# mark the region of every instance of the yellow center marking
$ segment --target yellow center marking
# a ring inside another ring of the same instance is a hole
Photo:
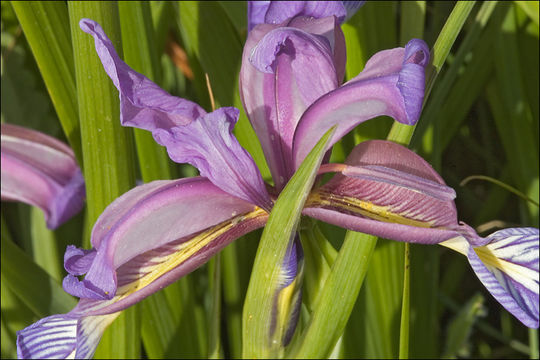
[[[353,197],[337,195],[323,191],[317,191],[312,193],[308,199],[306,206],[310,206],[319,207],[323,206],[333,207],[337,207],[353,213],[359,214],[369,218],[385,222],[396,223],[411,226],[429,228],[434,223],[411,219],[389,211],[387,206],[380,206],[368,201],[364,201]]]

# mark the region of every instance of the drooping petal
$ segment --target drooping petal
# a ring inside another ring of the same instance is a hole
[[[334,53],[326,36],[311,34],[295,28],[262,24],[250,31],[244,50],[240,78],[240,91],[242,100],[249,118],[259,138],[275,183],[278,190],[282,189],[293,171],[291,160],[292,140],[296,125],[305,109],[319,97],[337,87],[338,82],[334,62]],[[330,29],[328,20],[332,21],[332,29],[334,20],[327,19],[307,21],[320,23],[324,31]]]
[[[136,72],[120,59],[112,43],[99,24],[89,19],[81,19],[79,25],[83,31],[93,36],[95,40],[96,51],[102,62],[105,70],[119,91],[121,112],[120,116],[122,125],[135,127],[151,131],[160,128],[169,128],[175,126],[187,124],[206,113],[200,106],[191,101],[170,95],[143,75]]]
[[[474,271],[482,283],[495,298],[512,314],[528,327],[539,328],[539,230],[535,228],[510,228],[495,232],[486,238],[486,245],[477,247],[472,246],[464,239],[453,239],[441,244],[467,256]]]
[[[72,151],[67,145],[49,136],[36,131],[9,124],[1,124],[1,200],[19,201],[42,208],[49,229],[55,229],[80,211],[84,205],[85,191],[83,178]]]
[[[344,165],[340,166],[341,172],[322,187],[313,192],[304,213],[308,215],[346,228],[400,241],[420,243],[437,243],[458,236],[475,239],[479,236],[465,224],[458,224],[456,208],[453,200],[455,196],[454,190],[446,186],[442,179],[425,160],[413,152],[402,146],[389,141],[373,140],[361,143],[353,150]]]
[[[257,205],[269,211],[272,206],[272,202],[268,194],[262,177],[252,157],[239,143],[232,132],[240,111],[231,107],[218,109],[197,119],[186,126],[175,127],[168,130],[160,129],[154,131],[154,138],[160,144],[166,146],[171,160],[181,163],[189,163],[199,169],[201,175],[206,177],[215,185],[232,195]]]
[[[97,299],[110,299],[117,293],[117,269],[139,255],[179,239],[186,241],[195,234],[223,222],[255,210],[256,206],[225,193],[205,178],[187,178],[173,181],[158,181],[143,185],[134,189],[115,200],[101,215],[94,227],[92,235],[92,243],[95,247],[96,253],[91,265],[81,264],[81,253],[68,249],[65,260],[66,268],[88,269],[85,279],[81,281],[74,276],[81,272],[73,272],[64,279],[64,290],[76,296]],[[133,197],[132,192],[136,193],[138,198]]]
[[[382,51],[374,55],[368,62],[364,70],[357,76],[339,88],[319,99],[306,110],[297,126],[293,144],[293,155],[296,169],[314,145],[317,138],[321,136],[332,126],[337,125],[336,131],[328,145],[329,148],[357,125],[362,122],[381,115],[387,115],[402,123],[412,125],[418,120],[424,96],[424,70],[429,60],[429,51],[426,44],[421,40],[413,39],[405,47]]]
[[[98,24],[91,20],[83,19],[80,23],[81,28],[95,38],[96,50],[103,64],[105,70],[119,91],[121,104],[121,123],[126,126],[131,126],[151,131],[157,143],[166,147],[172,160],[182,163],[186,162],[198,167],[202,175],[208,177],[216,185],[233,195],[254,203],[268,210],[271,208],[271,202],[260,174],[252,158],[239,144],[231,132],[238,118],[238,111],[233,108],[219,109],[209,115],[198,105],[190,101],[172,96],[142,75],[134,71],[119,58],[111,42]]]
[[[54,315],[42,319],[30,326],[22,330],[17,332],[17,355],[19,359],[64,359],[69,358],[86,359],[92,357],[96,349],[100,339],[105,329],[120,313],[97,316],[85,316],[77,312],[77,307],[72,312],[62,315]]]

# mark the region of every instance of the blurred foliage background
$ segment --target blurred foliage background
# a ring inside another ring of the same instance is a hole
[[[128,64],[173,94],[194,101],[211,110],[204,74],[209,75],[217,106],[233,106],[242,109],[238,91],[238,74],[246,31],[246,3],[223,1],[185,2],[104,2],[94,6],[83,2],[1,2],[1,121],[30,127],[61,139],[72,146],[84,171],[89,191],[86,210],[54,232],[46,229],[41,211],[22,204],[2,203],[1,322],[1,357],[16,357],[16,332],[45,316],[69,311],[77,301],[62,291],[63,253],[67,245],[88,246],[90,228],[105,206],[137,182],[196,175],[194,167],[174,164],[148,134],[119,127],[117,106],[106,101],[118,97],[110,82],[105,89],[96,81],[87,81],[80,75],[82,67],[102,67],[78,41],[83,35],[74,19],[89,16],[102,24]],[[477,179],[461,184],[469,176],[483,175],[500,181],[539,201],[539,27],[538,2],[477,2],[463,17],[464,23],[437,77],[409,146],[428,160],[456,192],[459,217],[484,236],[502,227],[538,226],[538,208],[493,182]],[[217,259],[127,311],[106,331],[95,358],[172,358],[241,357],[241,311],[260,234],[259,230],[229,245]],[[537,332],[526,328],[502,308],[481,285],[464,257],[439,246],[412,245],[411,252],[410,357],[538,358]],[[366,277],[348,323],[331,356],[338,358],[390,358],[398,355],[403,279],[404,245],[380,239],[373,254]],[[342,28],[346,36],[348,60],[346,78],[353,78],[376,51],[404,45],[412,37],[422,38],[432,48],[456,4],[452,2],[422,2],[368,1]],[[331,161],[343,161],[354,145],[369,138],[386,139],[394,121],[388,118],[365,122],[335,146]],[[271,180],[259,146],[243,110],[235,132],[240,142],[253,156],[267,180]],[[339,251],[345,230],[319,223],[322,233]],[[114,174],[101,171],[98,161],[114,153]],[[100,124],[87,121],[98,106]],[[303,322],[310,315],[304,306],[302,314]]]

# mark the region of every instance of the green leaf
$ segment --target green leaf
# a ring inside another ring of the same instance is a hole
[[[434,83],[441,69],[444,64],[452,46],[454,43],[475,3],[474,1],[457,2],[439,35],[431,51],[430,63],[426,69],[426,83],[424,101],[424,105],[428,98]],[[396,142],[407,145],[410,141],[415,127],[395,122],[394,123],[387,139]]]
[[[315,308],[299,343],[296,348],[291,350],[291,356],[297,358],[327,358],[344,330],[363,282],[377,239],[376,237],[356,232],[348,231],[343,244],[321,291]]]
[[[538,27],[539,24],[539,3],[535,1],[514,1],[534,22]]]
[[[82,164],[81,138],[78,114],[73,53],[66,3],[61,1],[13,1],[12,5],[16,13],[35,58],[65,134],[80,164]]]
[[[25,305],[29,308],[39,317],[45,317],[54,314],[68,313],[76,304],[76,300],[64,291],[60,283],[51,277],[18,247],[12,241],[6,225],[2,217],[1,235],[1,266],[2,280],[5,281],[11,291],[17,295]]]
[[[274,357],[281,351],[279,342],[274,345],[270,332],[270,327],[274,305],[274,298],[287,247],[294,238],[304,204],[314,183],[317,171],[322,161],[326,144],[334,130],[332,127],[319,141],[293,176],[279,196],[270,215],[262,236],[257,252],[246,297],[243,314],[243,358],[261,358]],[[276,338],[281,339],[281,335]]]
[[[94,39],[79,28],[79,21],[83,18],[90,18],[100,24],[122,57],[117,2],[95,2],[75,1],[68,4],[72,38],[73,42],[77,89],[81,130],[85,180],[86,184],[88,227],[92,227],[98,217],[110,203],[135,185],[135,171],[132,153],[132,134],[130,130],[122,127],[119,120],[119,107],[118,92],[104,70],[95,50]],[[96,352],[96,358],[131,358],[140,356],[140,322],[138,312],[139,305],[128,309],[107,329]]]
[[[124,58],[125,62],[136,71],[142,73],[151,80],[159,84],[161,80],[161,69],[158,56],[154,42],[155,38],[149,4],[145,1],[119,1],[119,8]],[[170,161],[165,148],[157,144],[153,138],[151,133],[145,130],[134,129],[134,133],[140,169],[143,181],[147,183],[154,180],[172,179],[172,171],[170,167]]]
[[[442,357],[445,358],[454,358],[457,356],[469,356],[465,348],[464,348],[469,337],[473,326],[477,318],[481,316],[485,316],[485,310],[483,306],[484,299],[482,295],[476,293],[463,307],[448,326],[444,353]]]

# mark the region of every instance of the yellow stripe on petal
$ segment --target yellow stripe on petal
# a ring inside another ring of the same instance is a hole
[[[524,286],[539,295],[540,289],[538,281],[539,273],[532,269],[498,258],[488,246],[474,247],[475,252],[486,266],[498,269],[506,274]]]
[[[118,288],[117,295],[113,300],[118,301],[144,288],[165,274],[176,268],[196,254],[218,237],[226,233],[239,223],[245,221],[268,215],[266,211],[257,207],[255,211],[237,216],[207,230],[201,233],[190,240],[181,243],[170,249],[166,255],[158,256],[151,259],[151,264],[139,269],[140,276],[134,276],[137,279]]]
[[[422,221],[420,220],[408,218],[400,214],[391,211],[389,206],[380,206],[368,201],[364,201],[353,197],[343,196],[338,195],[324,191],[316,191],[311,194],[306,204],[306,207],[320,207],[339,208],[348,212],[361,215],[365,217],[384,222],[394,223],[418,227],[429,228],[433,226],[433,222]]]

